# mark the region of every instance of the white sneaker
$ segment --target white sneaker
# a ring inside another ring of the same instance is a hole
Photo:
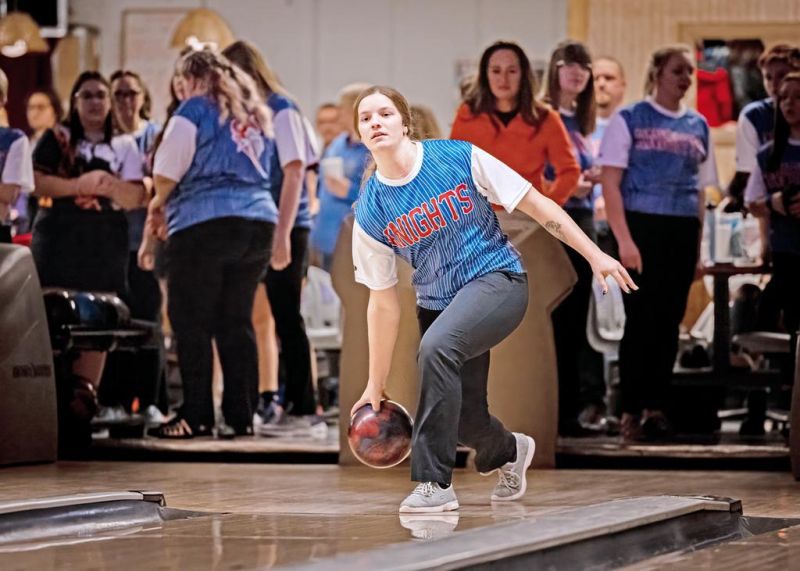
[[[124,408],[120,405],[117,406],[101,407],[92,419],[92,424],[122,423],[130,418],[130,416]]]
[[[264,423],[259,423],[254,421],[254,428],[259,435],[274,437],[278,436],[323,439],[327,437],[328,431],[328,427],[325,421],[321,416],[314,415],[293,416],[285,413],[275,416],[272,421]]]
[[[400,504],[399,513],[433,513],[451,511],[459,509],[459,505],[452,484],[446,489],[441,488],[437,482],[424,482],[417,485],[416,489]]]
[[[491,496],[491,501],[510,501],[515,500],[523,496],[527,490],[526,472],[532,461],[535,450],[535,440],[529,436],[519,433],[513,433],[516,440],[516,461],[507,463],[498,469],[498,481]]]
[[[413,538],[423,540],[429,540],[436,539],[453,534],[459,521],[459,516],[458,512],[452,512],[448,513],[439,513],[400,515],[399,518],[401,526],[410,531]]]
[[[144,412],[145,425],[148,427],[152,427],[159,426],[167,422],[168,418],[154,405],[149,405]]]

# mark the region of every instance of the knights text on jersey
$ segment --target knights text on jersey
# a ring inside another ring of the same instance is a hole
[[[377,172],[367,181],[355,206],[355,225],[353,237],[353,254],[357,281],[375,290],[390,287],[397,282],[394,255],[398,254],[415,268],[412,281],[416,291],[418,305],[426,309],[444,310],[463,286],[478,277],[494,271],[525,272],[519,254],[502,231],[489,201],[501,204],[512,211],[532,186],[509,167],[471,144],[463,141],[430,140],[418,143],[416,163],[410,174],[401,181],[384,179]]]

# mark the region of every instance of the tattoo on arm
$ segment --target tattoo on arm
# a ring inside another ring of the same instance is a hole
[[[545,229],[550,233],[563,242],[567,243],[567,239],[561,228],[561,224],[557,222],[553,221],[549,221],[544,224]]]

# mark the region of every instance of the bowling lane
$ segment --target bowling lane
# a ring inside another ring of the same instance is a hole
[[[406,466],[384,471],[332,466],[136,463],[109,462],[103,463],[70,463],[0,469],[0,501],[95,491],[148,489],[163,491],[170,507],[214,513],[207,517],[166,522],[160,525],[81,538],[55,539],[28,545],[0,545],[0,569],[100,568],[124,565],[131,568],[205,568],[266,567],[306,561],[414,539],[412,535],[443,534],[521,518],[534,518],[545,513],[624,497],[665,494],[711,494],[741,498],[746,514],[782,517],[800,516],[797,485],[787,473],[703,472],[531,471],[529,491],[523,502],[492,506],[487,498],[494,482],[465,469],[456,472],[455,483],[462,507],[457,518],[450,517],[421,529],[414,521],[401,521],[396,510],[399,503],[411,487]]]

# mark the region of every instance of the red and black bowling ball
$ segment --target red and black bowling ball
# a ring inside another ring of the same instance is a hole
[[[413,422],[407,411],[399,404],[390,400],[383,400],[379,411],[375,412],[369,403],[358,409],[351,418],[350,425],[348,429],[348,441],[351,449],[356,458],[366,465],[375,468],[387,468],[397,465],[407,458],[411,451],[411,443]]]

